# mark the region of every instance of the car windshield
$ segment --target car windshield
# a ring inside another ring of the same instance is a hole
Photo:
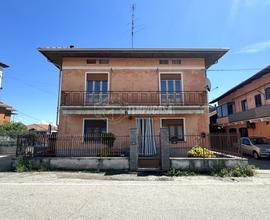
[[[270,139],[259,137],[257,138],[250,138],[251,141],[254,145],[259,144],[270,144]]]

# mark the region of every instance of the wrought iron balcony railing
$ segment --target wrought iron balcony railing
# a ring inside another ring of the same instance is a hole
[[[120,91],[98,92],[72,91],[62,91],[61,98],[61,105],[64,106],[113,106],[190,106],[207,105],[207,95],[206,91],[191,91],[179,92],[141,91]]]

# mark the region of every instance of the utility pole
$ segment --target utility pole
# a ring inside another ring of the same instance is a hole
[[[132,4],[132,15],[131,30],[131,44],[133,49],[134,42],[132,41],[134,41],[134,37],[135,23],[135,4]]]

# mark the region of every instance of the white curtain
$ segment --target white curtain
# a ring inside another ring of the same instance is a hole
[[[143,155],[147,156],[154,155],[157,153],[155,139],[153,125],[153,119],[149,118],[145,118],[147,119],[137,119],[137,125],[139,137],[140,149],[140,154]]]

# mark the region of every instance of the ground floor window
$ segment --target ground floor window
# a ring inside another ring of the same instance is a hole
[[[239,128],[239,132],[241,137],[248,137],[248,129],[246,128]]]
[[[103,134],[107,132],[107,120],[105,119],[88,119],[84,120],[84,136],[97,136]]]
[[[167,127],[169,131],[169,138],[171,143],[177,143],[177,141],[184,141],[184,120],[182,119],[162,119],[162,127]]]

